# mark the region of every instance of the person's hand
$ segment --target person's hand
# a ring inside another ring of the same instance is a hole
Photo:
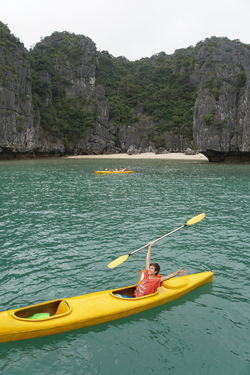
[[[184,275],[188,274],[188,271],[184,269],[184,271],[182,268],[180,269],[176,272],[176,275]]]
[[[153,242],[149,242],[148,245],[148,247],[151,247],[153,244]]]

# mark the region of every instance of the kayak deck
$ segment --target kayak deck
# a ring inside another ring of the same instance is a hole
[[[158,289],[156,293],[138,298],[128,298],[134,296],[135,285],[124,288],[103,291],[70,298],[51,301],[23,308],[0,312],[0,342],[5,342],[14,341],[50,335],[73,330],[106,322],[122,318],[164,304],[180,297],[188,293],[194,289],[204,285],[212,281],[214,273],[210,271],[197,274],[184,276],[171,279],[164,282]]]
[[[96,174],[123,174],[134,173],[134,171],[95,171]]]

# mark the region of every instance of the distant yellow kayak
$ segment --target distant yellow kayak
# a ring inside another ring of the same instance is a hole
[[[147,310],[174,300],[188,293],[197,288],[210,283],[213,279],[214,273],[210,271],[201,273],[174,278],[166,281],[158,289],[156,293],[137,298],[129,298],[134,295],[135,285],[124,288],[102,291],[75,297],[56,300],[22,308],[6,311],[0,313],[0,343],[28,339],[61,333],[118,319]]]
[[[134,171],[121,171],[115,170],[113,171],[95,171],[96,174],[121,174],[134,173]]]

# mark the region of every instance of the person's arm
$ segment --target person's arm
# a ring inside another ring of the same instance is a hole
[[[169,276],[162,277],[160,281],[161,283],[174,277],[178,275],[185,275],[189,272],[184,269],[185,270],[183,270],[182,268],[180,269],[174,273],[167,275]]]
[[[146,270],[150,269],[149,268],[151,257],[151,248],[152,244],[150,241],[148,244],[148,251],[146,259]]]

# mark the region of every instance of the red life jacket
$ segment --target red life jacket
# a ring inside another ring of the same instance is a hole
[[[136,285],[136,290],[140,289],[139,288],[139,284],[140,285],[144,278],[144,272],[147,270],[141,270],[141,273],[140,278],[137,284]],[[159,274],[157,274],[156,277],[161,279],[161,275]]]

